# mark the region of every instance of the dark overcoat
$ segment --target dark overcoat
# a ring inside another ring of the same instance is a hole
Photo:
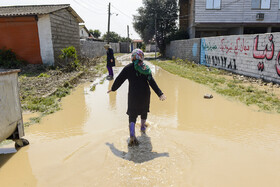
[[[141,74],[137,76],[136,71],[134,68],[134,65],[135,64],[131,63],[126,66],[125,66],[121,72],[117,77],[114,82],[112,86],[112,91],[116,91],[123,83],[127,78],[129,82],[128,103],[127,115],[140,115],[149,112],[150,100],[150,89],[149,85],[151,86],[154,91],[159,97],[163,94],[162,91],[161,91],[152,76],[150,80],[149,81],[146,75]]]
[[[107,66],[111,66],[111,67],[115,66],[115,62],[114,53],[112,48],[108,48],[107,53]],[[113,61],[114,62],[111,62],[111,58]]]

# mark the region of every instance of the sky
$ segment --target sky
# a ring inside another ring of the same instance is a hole
[[[110,31],[114,31],[123,37],[127,37],[127,25],[129,25],[130,38],[135,39],[140,39],[140,36],[136,32],[133,27],[132,20],[133,22],[133,15],[137,15],[137,9],[142,6],[142,0],[0,0],[0,6],[30,5],[51,4],[70,4],[71,6],[79,15],[84,21],[87,28],[93,30],[97,29],[101,31],[102,35],[107,32],[108,24],[108,9],[109,1],[111,4],[111,14],[112,12],[111,18]]]

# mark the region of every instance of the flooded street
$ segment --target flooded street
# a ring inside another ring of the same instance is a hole
[[[25,128],[26,138],[30,141],[30,145],[20,149],[17,153],[12,144],[0,146],[0,186],[134,186],[151,186],[238,187],[280,187],[280,115],[261,112],[240,103],[216,94],[206,87],[167,72],[150,64],[155,80],[168,99],[162,103],[152,90],[150,113],[148,115],[148,126],[147,135],[141,136],[139,122],[136,131],[140,143],[139,147],[128,148],[127,144],[129,136],[128,128],[127,103],[128,81],[124,83],[117,92],[108,94],[106,93],[114,81],[102,81],[102,77],[91,84],[81,85],[74,90],[71,95],[62,99],[62,110],[43,118],[41,123]],[[208,100],[203,98],[204,93],[212,93],[215,98]],[[91,85],[98,83],[94,92],[90,91]],[[115,74],[119,73],[122,67],[114,68]],[[123,57],[121,61],[123,65],[129,63]]]

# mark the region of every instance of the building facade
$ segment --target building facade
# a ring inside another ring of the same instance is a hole
[[[20,58],[32,64],[56,65],[55,62],[57,62],[61,53],[61,49],[71,46],[75,47],[78,53],[80,53],[79,23],[83,23],[83,21],[73,9],[68,5],[34,5],[30,6],[14,6],[0,7],[0,48],[12,49],[18,56]]]
[[[179,4],[180,6],[180,27],[189,33],[190,38],[195,38],[215,36],[228,35],[250,34],[254,34],[276,32],[280,32],[280,0],[180,0]]]
[[[91,37],[91,35],[89,31],[86,27],[85,25],[79,25],[79,27],[80,39],[87,39]]]

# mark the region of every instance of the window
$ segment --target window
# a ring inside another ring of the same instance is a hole
[[[252,9],[270,9],[270,0],[252,0]]]
[[[206,0],[206,9],[220,9],[221,8],[220,4],[221,6],[221,0]]]

